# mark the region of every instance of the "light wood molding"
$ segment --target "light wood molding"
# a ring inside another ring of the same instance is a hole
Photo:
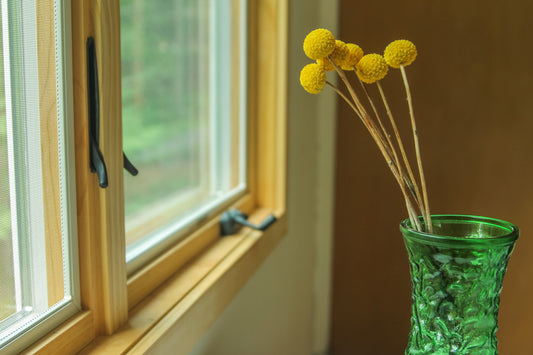
[[[99,77],[101,117],[100,147],[105,158],[108,172],[109,186],[105,189],[99,189],[101,201],[102,229],[103,246],[105,251],[102,256],[104,295],[105,332],[109,335],[126,321],[128,316],[126,278],[125,249],[124,199],[123,170],[122,123],[120,33],[120,0],[108,0],[99,2],[91,2],[98,6],[94,7],[95,34],[95,43],[97,52]]]
[[[59,171],[58,134],[57,106],[55,40],[54,11],[53,0],[44,0],[38,4],[40,10],[36,12],[38,69],[39,81],[39,107],[41,138],[41,152],[43,188],[44,218],[47,280],[48,290],[48,306],[53,305],[64,298],[62,243],[60,190]]]
[[[120,34],[119,0],[101,2],[84,0],[72,3],[73,43],[74,106],[76,121],[76,164],[81,285],[83,306],[94,311],[95,324],[97,328],[96,334],[110,334],[127,320],[127,302],[126,279],[123,193],[121,112]],[[97,55],[100,95],[100,145],[106,164],[109,182],[109,186],[103,189],[98,186],[96,175],[91,173],[89,167],[87,99],[86,56],[86,41],[89,36],[94,36]]]
[[[31,355],[29,354],[40,355],[72,354],[77,352],[95,338],[95,331],[93,313],[89,311],[84,311],[75,316],[70,320],[61,326],[52,333],[33,346],[23,352],[21,355]]]
[[[251,127],[253,139],[255,146],[250,150],[256,158],[253,164],[257,164],[252,177],[254,191],[257,191],[257,201],[259,206],[268,206],[277,211],[284,211],[285,207],[286,183],[286,149],[287,71],[288,56],[287,52],[288,38],[288,2],[279,0],[266,0],[249,3],[249,20],[251,24],[249,34],[249,68],[250,75],[249,84],[251,95],[249,116],[252,121]]]

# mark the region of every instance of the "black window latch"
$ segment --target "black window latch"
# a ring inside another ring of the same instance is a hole
[[[255,225],[251,223],[247,220],[249,216],[236,209],[233,209],[223,213],[220,220],[220,227],[221,235],[224,236],[232,235],[237,233],[242,225],[252,228],[252,229],[264,231],[278,219],[272,214],[266,217],[259,225]]]
[[[89,36],[86,43],[87,65],[87,77],[88,91],[87,89],[88,109],[89,141],[89,149],[90,171],[97,174],[100,187],[105,188],[108,186],[108,176],[106,166],[103,155],[100,149],[99,144],[100,112],[98,77],[98,71],[94,38]],[[123,166],[133,176],[137,175],[138,171],[123,152]]]

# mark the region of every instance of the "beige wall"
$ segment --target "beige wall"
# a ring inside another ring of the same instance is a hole
[[[502,293],[499,336],[501,354],[533,354],[531,335],[533,331],[533,261],[530,255],[533,250],[533,73],[532,56],[533,30],[531,21],[533,2],[522,0],[471,0],[399,1],[385,0],[363,1],[341,0],[341,31],[343,40],[358,42],[367,52],[381,52],[390,41],[400,38],[411,39],[419,48],[419,56],[407,73],[411,81],[432,213],[463,213],[484,215],[510,220],[520,227],[522,233],[510,262]],[[406,215],[400,193],[377,150],[345,105],[339,105],[336,209],[335,264],[333,307],[333,342],[335,354],[401,354],[406,344],[410,311],[410,291],[407,260],[397,224]],[[398,119],[407,120],[406,104],[398,71],[384,80],[383,84]],[[408,133],[408,126],[402,124],[404,132]]]
[[[191,355],[307,355],[313,353],[320,354],[328,347],[330,314],[329,310],[332,221],[334,160],[335,106],[332,94],[318,97],[307,94],[299,85],[299,71],[307,62],[302,50],[301,43],[307,32],[318,24],[335,26],[337,20],[336,1],[298,0],[290,2],[289,115],[289,150],[288,213],[289,233],[240,292],[191,353]],[[158,353],[172,355],[172,349],[179,346],[180,338],[159,346]],[[322,120],[318,113],[326,116],[329,120]]]

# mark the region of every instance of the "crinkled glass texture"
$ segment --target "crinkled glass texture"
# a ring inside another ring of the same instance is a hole
[[[497,339],[496,334],[500,295],[508,261],[519,233],[518,228],[510,223],[492,218],[458,215],[439,215],[432,217],[434,228],[433,234],[417,232],[408,228],[410,223],[406,219],[400,226],[408,253],[410,266],[412,289],[412,308],[411,327],[408,345],[404,354],[467,354],[471,355],[480,354],[486,355],[497,354]]]

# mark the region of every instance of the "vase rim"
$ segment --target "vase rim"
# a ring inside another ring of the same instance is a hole
[[[488,217],[471,215],[457,214],[440,214],[431,216],[433,223],[448,224],[476,224],[480,227],[491,227],[499,230],[499,235],[486,237],[484,235],[468,238],[458,236],[434,234],[425,232],[420,232],[410,228],[411,223],[409,218],[404,220],[400,223],[400,229],[405,238],[412,238],[431,243],[447,243],[451,242],[455,243],[471,245],[506,244],[514,243],[519,235],[519,230],[517,226],[509,222],[499,219]]]

